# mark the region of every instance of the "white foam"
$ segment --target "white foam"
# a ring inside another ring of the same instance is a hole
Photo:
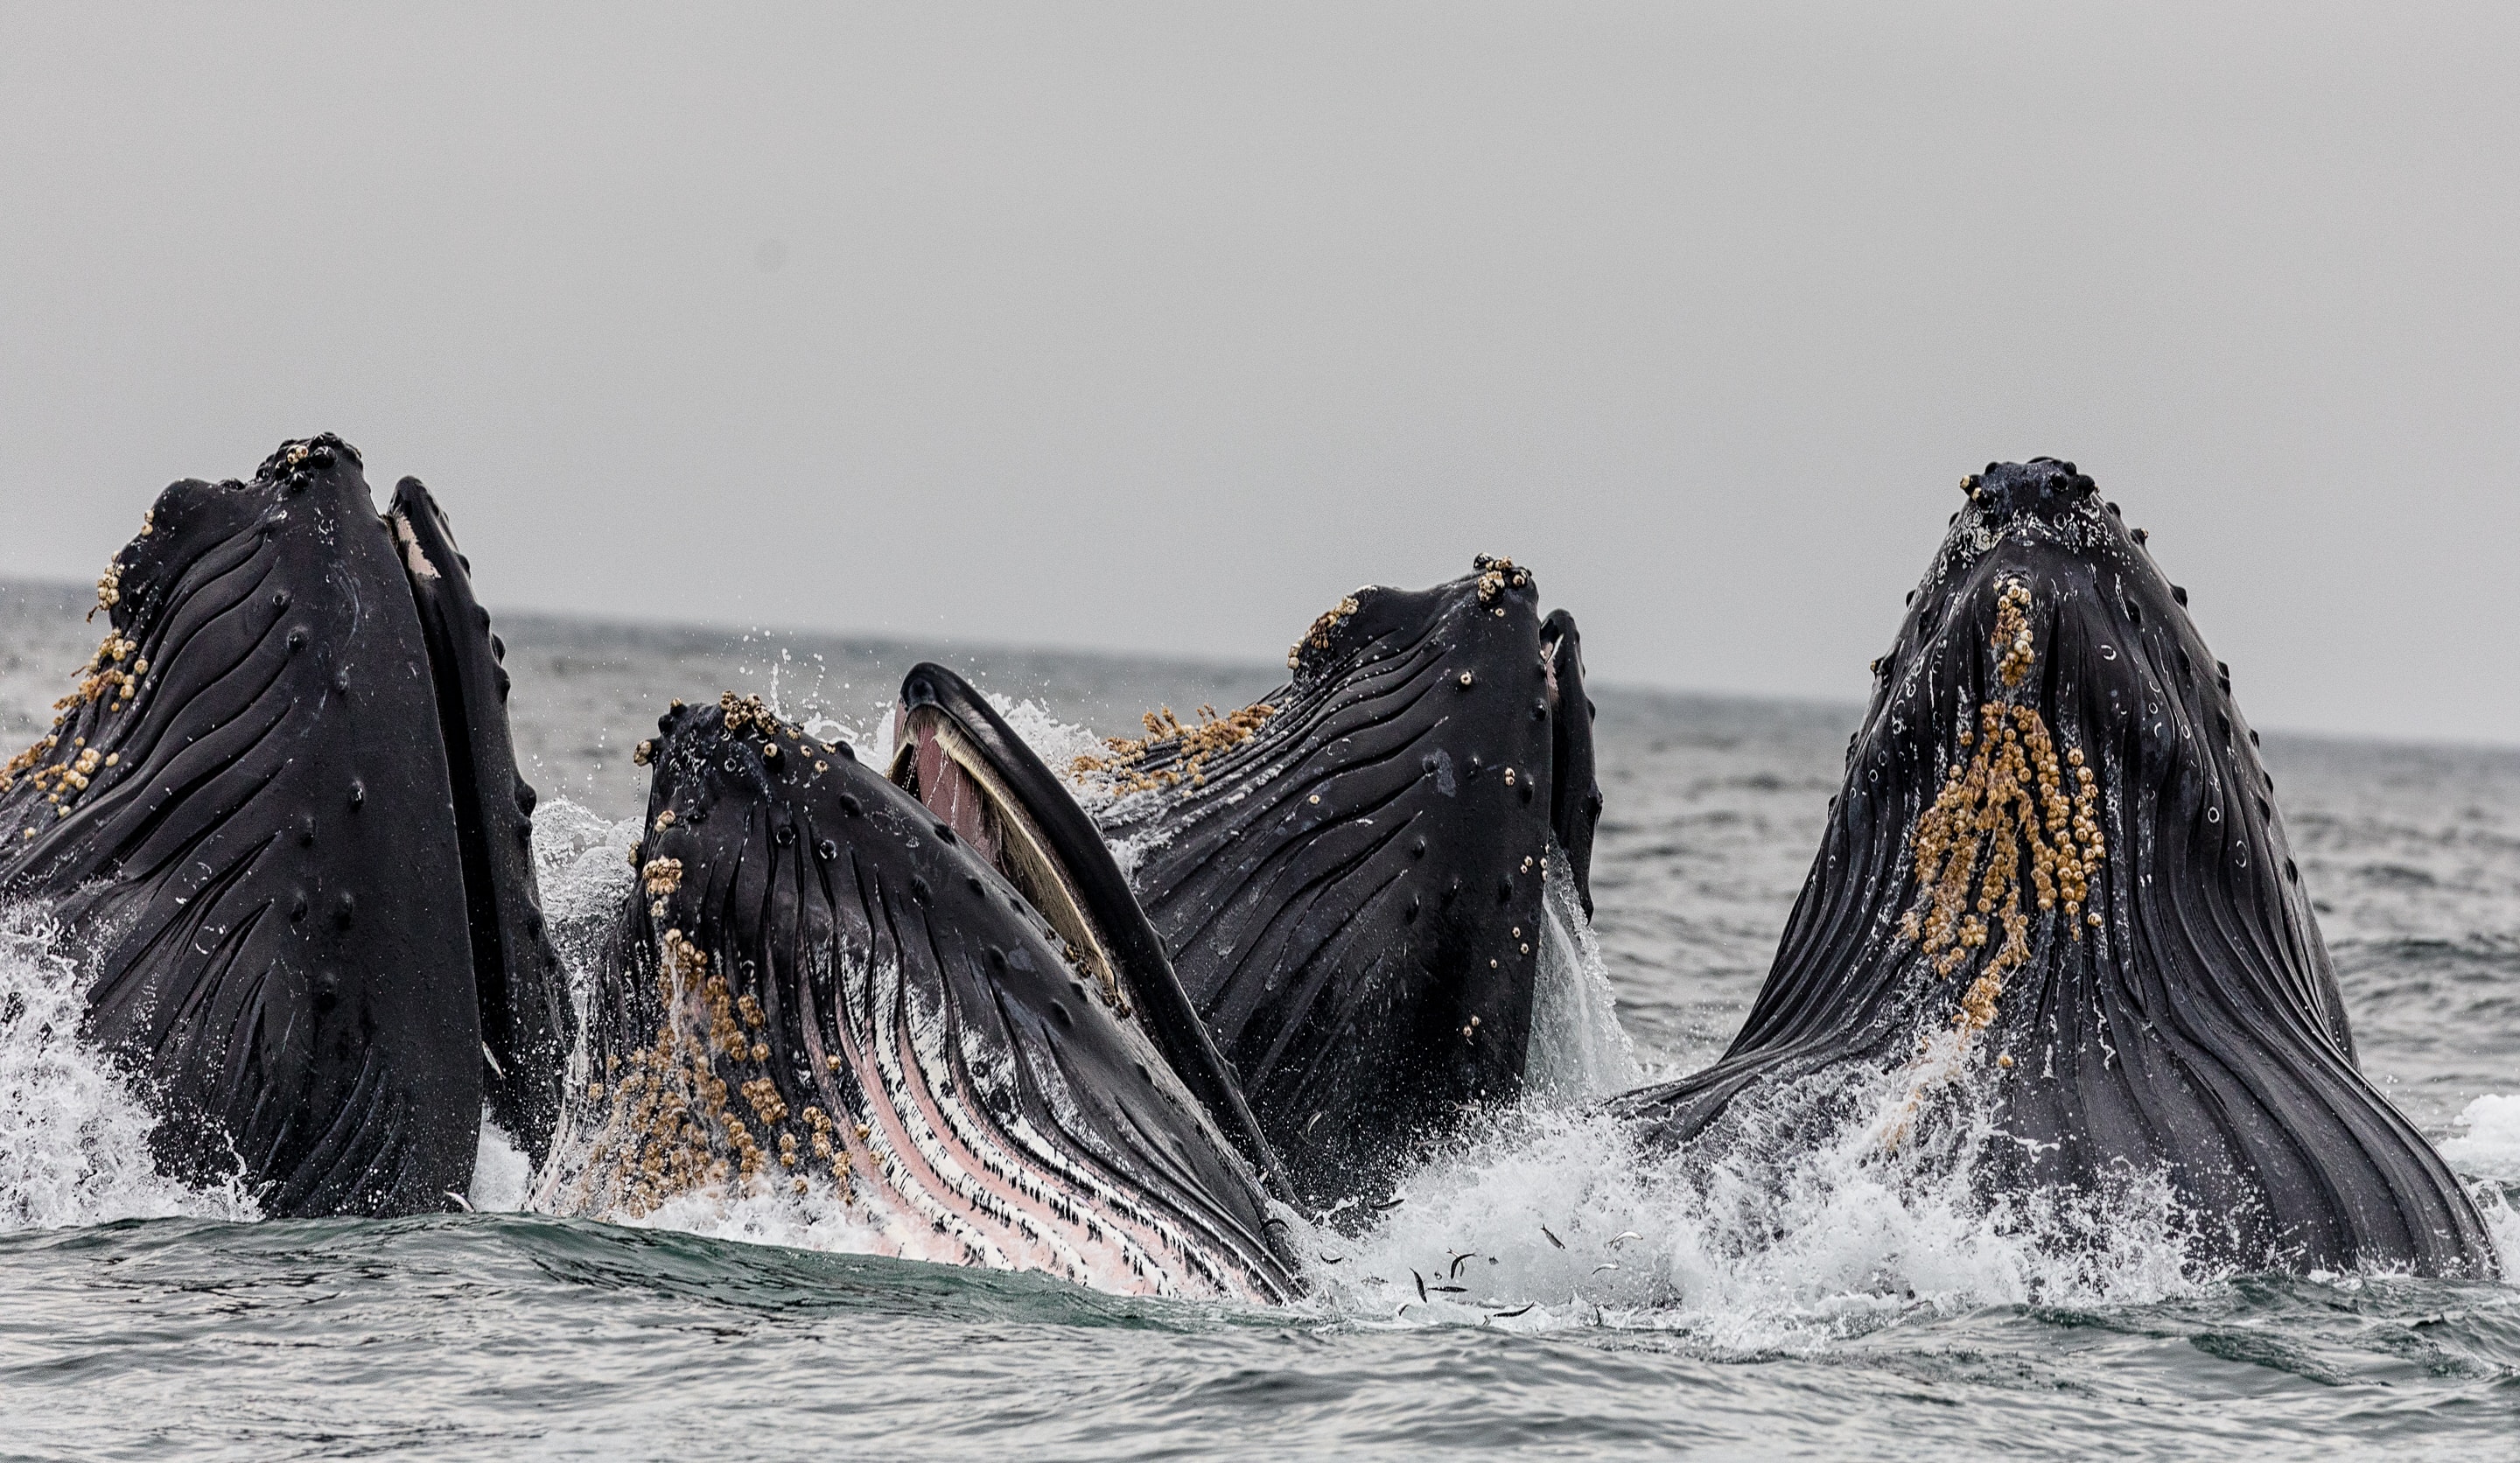
[[[485,1114],[481,1124],[475,1169],[465,1201],[476,1212],[515,1212],[524,1210],[533,1176],[532,1163],[510,1135]]]
[[[1995,1303],[2144,1304],[2214,1282],[2189,1263],[2193,1237],[2160,1179],[2132,1176],[2120,1191],[2099,1198],[1987,1200],[1968,1177],[1980,1147],[1993,1136],[1982,1123],[1948,1123],[1893,1150],[1879,1140],[1878,1107],[1905,1099],[1905,1084],[1886,1078],[1863,1102],[1827,1104],[1844,1115],[1832,1138],[1785,1140],[1786,1127],[1811,1131],[1807,1093],[1786,1093],[1771,1114],[1777,1130],[1763,1136],[1756,1113],[1717,1151],[1642,1152],[1621,1121],[1528,1104],[1409,1176],[1403,1201],[1359,1242],[1330,1241],[1321,1273],[1343,1306],[1416,1324],[1481,1320],[1521,1329],[1610,1322],[1683,1331],[1716,1346],[1744,1349],[1822,1344],[1920,1308],[1948,1312]]]
[[[2507,1282],[2520,1277],[2520,1208],[2516,1208],[2508,1192],[2502,1186],[2488,1184],[2474,1191],[2489,1233],[2497,1249],[2503,1276]]]
[[[569,969],[578,995],[582,998],[588,973],[636,876],[627,854],[643,835],[642,820],[608,820],[565,797],[554,797],[537,809],[532,846],[545,917],[555,946]]]
[[[2520,1182],[2520,1094],[2488,1094],[2472,1100],[2453,1122],[2463,1131],[2438,1145],[2443,1158],[2464,1175],[2505,1182]]]
[[[824,1182],[813,1181],[805,1195],[771,1192],[767,1184],[742,1193],[711,1185],[680,1194],[642,1217],[612,1216],[609,1221],[632,1227],[679,1231],[715,1239],[853,1255],[893,1255],[899,1253],[899,1242],[879,1228],[876,1216],[862,1206],[853,1206]]]
[[[257,1208],[237,1182],[195,1189],[158,1174],[148,1146],[156,1120],[123,1080],[78,1033],[85,985],[74,962],[60,950],[59,931],[40,912],[21,905],[0,909],[0,1227],[55,1227],[91,1224],[125,1219],[187,1216],[233,1219],[256,1219]]]

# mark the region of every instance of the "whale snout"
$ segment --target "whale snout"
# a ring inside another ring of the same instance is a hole
[[[2096,484],[2090,475],[2081,473],[2074,463],[2040,456],[2027,463],[1989,463],[1983,471],[1963,478],[1960,486],[1991,525],[2000,528],[2029,513],[2049,518],[2079,509],[2094,495]]]

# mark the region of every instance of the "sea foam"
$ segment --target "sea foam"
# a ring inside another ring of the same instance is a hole
[[[124,1078],[79,1034],[84,981],[52,921],[30,906],[0,907],[0,1227],[64,1227],[128,1219],[184,1216],[243,1220],[258,1217],[256,1206],[236,1181],[195,1187],[160,1175],[148,1145],[156,1122]]]
[[[2458,1171],[2472,1176],[2510,1183],[2520,1183],[2520,1094],[2483,1095],[2470,1102],[2453,1122],[2459,1132],[2440,1144],[2441,1155]]]

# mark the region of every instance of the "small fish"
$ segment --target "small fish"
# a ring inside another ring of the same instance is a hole
[[[1305,1127],[1305,1130],[1308,1134],[1312,1128],[1320,1122],[1325,1113],[1317,1110],[1309,1119]]]
[[[1345,1257],[1334,1256],[1325,1252],[1320,1257],[1322,1263],[1329,1264],[1336,1264],[1344,1262]]]
[[[1456,1285],[1438,1285],[1427,1288],[1435,1293],[1456,1294],[1466,1293],[1466,1287]]]
[[[1543,1234],[1554,1248],[1561,1250],[1566,1248],[1563,1241],[1556,1237],[1545,1224],[1540,1227]]]
[[[1643,1238],[1641,1234],[1635,1231],[1626,1231],[1609,1241],[1607,1247],[1613,1249],[1625,1241]]]
[[[1415,1280],[1418,1299],[1422,1303],[1428,1300],[1427,1287],[1422,1276],[1413,1269],[1412,1273]]]
[[[1531,1303],[1514,1309],[1489,1313],[1488,1319],[1508,1318],[1518,1317],[1532,1310],[1537,1303]]]
[[[1622,1267],[1614,1263],[1604,1263],[1594,1266],[1593,1273],[1597,1274],[1606,1270],[1617,1270]]]
[[[1449,1278],[1458,1278],[1462,1264],[1471,1258],[1475,1258],[1475,1252],[1461,1252],[1452,1259],[1449,1274]]]
[[[462,1212],[471,1213],[476,1212],[467,1196],[455,1191],[449,1190],[444,1192],[447,1199],[460,1208]]]
[[[1390,1210],[1408,1202],[1410,1198],[1406,1193],[1396,1195],[1390,1199],[1371,1206],[1378,1212]]]

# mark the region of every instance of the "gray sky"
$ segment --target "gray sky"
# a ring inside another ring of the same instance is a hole
[[[378,486],[414,471],[440,493],[492,605],[1270,657],[1349,587],[1448,578],[1479,551],[1513,554],[1581,620],[1600,679],[1857,698],[1968,471],[1992,458],[2073,457],[2143,526],[2261,726],[2520,740],[2520,6],[1312,6],[503,7],[3,8],[0,26],[0,573],[92,576],[169,478],[243,474],[282,437],[334,428],[361,446]]]

